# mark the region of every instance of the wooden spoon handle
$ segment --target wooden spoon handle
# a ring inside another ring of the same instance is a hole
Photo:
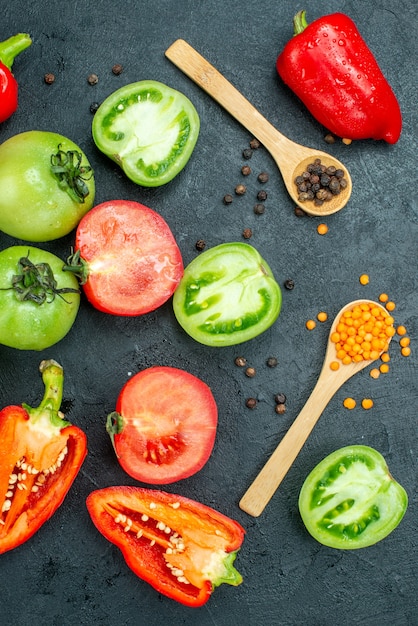
[[[274,140],[276,152],[280,147],[280,142],[285,146],[293,143],[276,130],[237,89],[214,67],[192,47],[182,39],[177,39],[165,52],[166,57],[172,62],[216,101],[269,149]]]
[[[320,377],[315,387],[303,408],[269,459],[244,495],[239,503],[240,509],[257,518],[261,514],[282,481],[286,475],[326,406],[340,385],[324,385]]]

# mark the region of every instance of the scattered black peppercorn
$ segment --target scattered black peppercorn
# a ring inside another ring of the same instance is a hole
[[[253,233],[251,229],[252,228],[245,228],[242,234],[245,239],[249,239],[251,238]]]
[[[255,138],[253,138],[250,142],[249,146],[250,144],[251,149],[255,150],[260,148],[261,147],[261,143]]]
[[[284,287],[288,290],[290,290],[294,289],[295,284],[293,279],[286,279],[284,283]]]
[[[327,133],[329,134],[325,135],[324,139],[327,144],[334,144],[335,142],[335,138],[331,133]]]
[[[245,403],[247,408],[252,409],[254,409],[255,408],[257,404],[257,400],[254,398],[248,398]]]
[[[257,194],[257,199],[260,201],[265,201],[267,198],[267,192],[264,190],[259,190]]]
[[[245,371],[246,376],[250,378],[252,378],[255,376],[256,372],[255,368],[253,367],[247,367]]]
[[[226,194],[223,199],[224,204],[227,205],[231,204],[233,202],[233,198],[231,194]]]
[[[204,250],[205,246],[206,246],[206,242],[204,240],[200,239],[196,242],[195,246],[196,250],[200,251]]]
[[[244,159],[249,160],[252,156],[253,153],[251,148],[247,148],[243,150],[242,155]]]
[[[277,404],[285,404],[286,402],[286,395],[282,393],[279,393],[274,396],[274,399],[276,403]]]
[[[112,73],[115,75],[120,75],[123,71],[123,66],[120,64],[115,64],[112,68]]]
[[[277,404],[275,408],[276,413],[280,414],[284,414],[286,411],[286,405],[284,404]]]
[[[241,168],[241,173],[245,176],[246,176],[250,175],[252,171],[250,167],[251,166],[245,165]]]
[[[235,358],[235,365],[239,366],[240,367],[244,367],[247,363],[247,362],[246,358],[242,356],[239,356]]]
[[[235,191],[236,195],[243,195],[245,194],[247,190],[246,186],[242,184],[239,184],[235,187]]]
[[[306,216],[306,212],[301,208],[302,207],[296,206],[294,210],[295,215],[298,217],[302,217]]]
[[[50,73],[48,73],[44,75],[44,81],[46,84],[50,84],[54,83],[55,79],[55,78],[54,74]]]
[[[277,366],[278,362],[278,361],[276,357],[269,357],[266,362],[267,366],[272,368]]]
[[[266,172],[261,172],[258,176],[258,180],[260,183],[264,183],[268,182],[269,178],[269,174]]]
[[[92,102],[90,106],[90,112],[93,114],[95,114],[99,107],[100,106],[98,102]]]
[[[99,80],[97,75],[93,73],[88,76],[87,80],[90,85],[94,85],[98,83],[98,79]]]
[[[255,204],[253,209],[255,214],[258,215],[260,215],[264,213],[265,211],[265,205],[261,203],[256,203],[258,204]]]

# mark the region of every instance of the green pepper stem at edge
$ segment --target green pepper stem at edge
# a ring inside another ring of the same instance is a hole
[[[306,10],[301,10],[294,16],[293,20],[294,32],[294,36],[296,36],[304,31],[308,25],[308,23],[306,19]]]
[[[13,62],[16,56],[21,52],[31,45],[32,41],[30,35],[23,33],[19,33],[0,43],[0,61],[10,70],[11,70]]]
[[[64,375],[62,366],[52,359],[42,361],[39,367],[45,387],[44,395],[42,400],[38,407],[33,408],[23,403],[23,407],[29,415],[32,422],[35,422],[43,417],[47,416],[51,425],[60,429],[71,424],[63,419],[63,415],[60,410],[62,400]]]

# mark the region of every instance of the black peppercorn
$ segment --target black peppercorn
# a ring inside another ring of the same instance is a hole
[[[244,165],[241,169],[241,173],[245,176],[246,176],[250,175],[252,170],[251,170],[250,166],[246,165]]]
[[[280,414],[284,414],[286,411],[286,405],[284,404],[277,404],[275,408],[276,413]]]
[[[236,195],[244,195],[246,192],[246,186],[242,184],[238,184],[235,188],[235,191]]]
[[[256,371],[254,367],[247,367],[245,371],[246,376],[250,378],[254,377],[256,373]]]
[[[198,251],[202,251],[205,248],[206,244],[204,240],[200,239],[196,242],[195,247]]]
[[[253,233],[251,229],[249,228],[245,228],[242,234],[245,239],[249,239],[251,238]]]
[[[246,358],[242,356],[239,356],[235,358],[235,365],[239,366],[240,367],[244,367],[247,363],[247,362]]]
[[[257,199],[261,201],[265,201],[267,198],[267,192],[264,190],[259,190],[257,194]]]
[[[255,408],[257,404],[257,400],[254,398],[248,398],[245,403],[247,408],[253,409]]]
[[[285,394],[281,393],[279,393],[274,396],[275,403],[278,404],[285,404],[286,402],[286,398]]]
[[[55,81],[55,77],[54,74],[50,73],[48,73],[44,75],[44,82],[47,84],[51,84]]]
[[[266,362],[267,366],[273,368],[271,367],[276,367],[278,363],[278,361],[276,357],[269,357]]]
[[[233,202],[233,198],[231,194],[226,194],[223,199],[224,204],[227,205],[231,204]]]
[[[255,138],[253,138],[250,142],[250,147],[254,150],[258,149],[261,147],[261,143]]]
[[[120,64],[115,64],[112,68],[112,73],[115,75],[120,75],[123,71],[123,66]]]
[[[98,76],[95,74],[90,74],[87,79],[87,80],[90,85],[94,85],[98,83]]]
[[[257,203],[254,207],[253,209],[255,214],[258,215],[260,215],[264,213],[265,211],[265,205],[261,203]]]
[[[269,174],[266,172],[261,172],[258,176],[258,180],[260,183],[264,183],[268,182],[269,178]]]
[[[295,284],[293,279],[286,279],[284,283],[284,287],[288,290],[290,290],[294,289]]]
[[[253,149],[247,148],[243,150],[242,154],[243,158],[247,160],[251,158],[253,153],[252,150]]]
[[[94,102],[92,103],[91,103],[89,108],[91,113],[94,114],[98,110],[99,106],[100,106],[98,102]]]

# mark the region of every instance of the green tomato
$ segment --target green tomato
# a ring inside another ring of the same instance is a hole
[[[42,350],[55,344],[66,335],[74,323],[80,305],[80,296],[77,279],[72,273],[63,271],[63,261],[51,253],[31,246],[13,246],[0,251],[0,343],[13,348],[24,350]]]
[[[268,329],[276,320],[280,312],[282,298],[280,289],[268,265],[255,248],[245,243],[225,243],[205,251],[188,265],[173,297],[174,313],[179,323],[188,334],[200,343],[218,347],[234,345],[250,340]]]
[[[392,478],[383,456],[372,448],[361,445],[352,445],[333,452],[319,463],[306,478],[301,490],[299,500],[299,508],[302,519],[309,533],[319,542],[329,547],[341,549],[355,549],[370,546],[385,538],[397,527],[403,517],[408,505],[408,496],[403,487]]]
[[[94,176],[87,158],[78,146],[69,139],[59,134],[43,131],[29,131],[14,136],[4,142],[0,147],[0,230],[13,237],[31,242],[50,241],[65,236],[75,228],[84,214],[93,207],[95,192]]]
[[[148,187],[160,186],[170,181],[181,171],[188,161],[196,144],[200,128],[199,116],[194,106],[185,95],[159,82],[147,80],[126,85],[113,93],[101,104],[93,119],[92,128],[93,139],[100,150],[119,165],[128,177],[135,183]]]

